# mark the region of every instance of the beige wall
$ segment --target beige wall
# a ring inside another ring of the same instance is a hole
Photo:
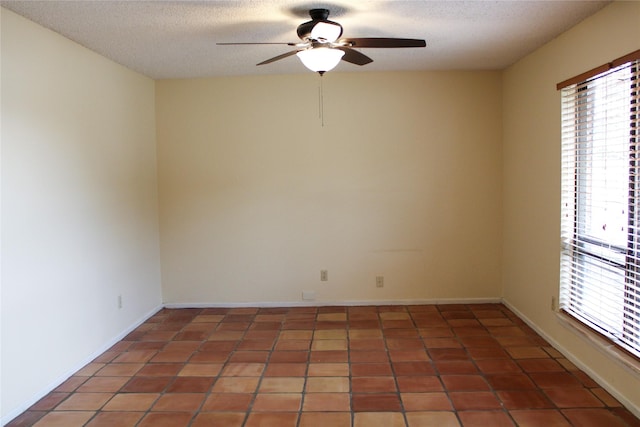
[[[413,73],[329,73],[324,76],[324,128],[318,118],[320,77],[314,74],[279,76],[157,81],[156,90],[163,296],[168,304],[220,304],[254,302],[299,303],[303,289],[317,292],[316,302],[403,301],[500,298],[501,214],[501,85],[499,72],[417,72]],[[384,289],[375,288],[375,276],[384,275]],[[320,269],[328,269],[329,281],[320,283]]]
[[[2,215],[1,396],[2,422],[7,421],[102,351],[137,322],[146,318],[161,304],[160,285],[154,102],[154,81],[126,69],[4,9],[1,13],[2,97],[1,102],[2,140],[1,187]],[[123,308],[118,309],[117,296],[122,294]]]
[[[614,390],[640,413],[640,377],[607,358],[591,344],[584,341],[576,334],[562,325],[551,308],[551,298],[558,295],[560,240],[560,95],[556,88],[557,83],[640,48],[640,2],[616,2],[506,70],[503,77],[504,143],[504,234],[503,283],[505,300],[534,324],[575,360]]]

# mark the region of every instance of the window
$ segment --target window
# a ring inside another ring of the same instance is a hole
[[[562,196],[560,309],[605,336],[635,356],[640,358],[640,140],[638,136],[640,129],[640,50],[611,63],[560,84],[562,104]]]

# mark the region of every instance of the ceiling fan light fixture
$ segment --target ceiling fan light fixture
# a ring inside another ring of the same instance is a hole
[[[311,39],[316,40],[330,42],[335,42],[342,34],[342,28],[339,24],[329,21],[320,21],[315,24],[311,30],[310,35]]]
[[[339,49],[335,49],[326,47],[317,47],[303,50],[296,53],[296,54],[305,66],[312,71],[322,74],[327,71],[331,70],[337,66],[345,52]]]

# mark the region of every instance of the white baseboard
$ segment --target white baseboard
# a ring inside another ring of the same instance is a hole
[[[123,331],[118,334],[89,356],[38,392],[28,400],[7,414],[3,417],[0,424],[3,426],[21,414],[63,383],[77,372],[95,359],[121,340],[164,307],[161,305],[156,307],[141,317]]]
[[[640,407],[636,406],[614,387],[585,364],[577,357],[558,342],[547,334],[526,316],[511,304],[507,300],[503,299],[503,303],[521,319],[547,341],[557,350],[576,366],[583,371],[604,389],[620,402],[621,404],[636,416],[640,418]],[[612,363],[615,361],[612,358]],[[614,362],[619,363],[619,361]]]
[[[207,303],[195,302],[191,303],[187,302],[183,303],[165,303],[164,307],[169,309],[188,308],[233,308],[256,307],[262,308],[279,307],[310,307],[333,306],[356,306],[379,305],[414,305],[437,304],[441,305],[448,304],[478,304],[501,303],[502,299],[498,297],[494,298],[453,298],[431,299],[367,300],[322,301],[307,301],[253,302],[231,302],[221,303],[211,302]]]

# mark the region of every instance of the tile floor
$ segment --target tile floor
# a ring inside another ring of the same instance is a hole
[[[200,427],[205,426],[242,427],[321,427],[527,426],[640,426],[640,421],[501,304],[471,305],[361,306],[350,307],[163,309],[8,425],[12,426]]]

